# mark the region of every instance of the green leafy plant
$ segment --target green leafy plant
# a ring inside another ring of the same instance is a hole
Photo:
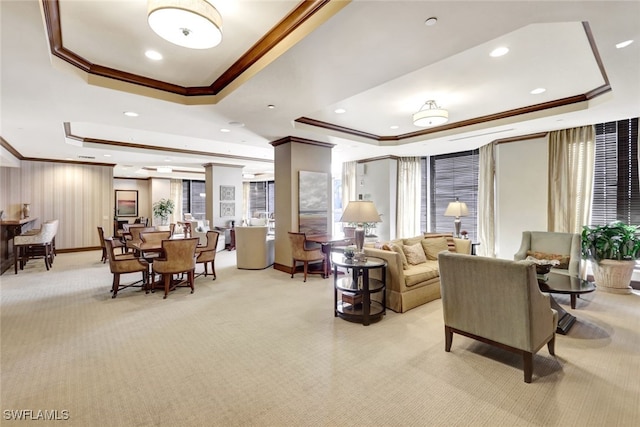
[[[620,221],[615,221],[608,224],[600,226],[583,226],[581,237],[582,258],[598,261],[602,259],[619,260],[635,260],[640,259],[640,226],[628,225]]]
[[[163,198],[157,202],[154,203],[152,207],[154,216],[161,219],[164,224],[170,215],[172,214],[175,208],[175,204],[174,204],[173,200]]]

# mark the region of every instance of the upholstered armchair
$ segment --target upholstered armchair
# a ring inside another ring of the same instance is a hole
[[[514,260],[524,260],[530,255],[537,259],[556,259],[560,261],[560,265],[551,269],[553,272],[577,276],[580,274],[581,256],[581,239],[580,234],[555,232],[527,231],[523,231],[522,237],[521,247],[514,256]]]
[[[194,293],[194,281],[196,261],[196,247],[198,242],[198,238],[188,238],[184,239],[162,240],[163,257],[153,261],[153,270],[154,274],[161,274],[163,280],[165,293],[163,298],[166,299],[169,292],[178,286],[182,286],[182,282],[176,283],[173,282],[173,274],[187,273],[187,284],[191,289],[191,293]]]
[[[445,330],[445,351],[450,352],[454,333],[469,337],[521,355],[523,359],[524,382],[531,383],[533,368],[533,355],[546,344],[550,354],[554,355],[555,334],[557,323],[557,312],[551,308],[549,296],[539,291],[534,262],[528,261],[516,261],[460,254],[445,251],[439,253],[440,282]]]
[[[217,245],[220,232],[209,230],[206,234],[206,245],[202,246],[197,246],[196,251],[197,257],[196,264],[203,264],[204,272],[197,275],[204,274],[205,278],[208,274],[208,266],[210,263],[213,279],[214,280],[216,279],[215,264],[215,258],[217,250]]]
[[[264,269],[273,265],[275,257],[274,240],[268,237],[268,226],[242,226],[234,228],[235,235],[237,269]]]
[[[112,298],[116,298],[118,291],[130,287],[144,287],[148,292],[149,270],[149,264],[145,260],[138,258],[132,254],[127,254],[115,255],[114,248],[118,246],[119,241],[112,238],[105,238],[105,248],[111,272],[113,274],[112,289],[111,287]],[[121,284],[121,274],[142,273],[142,281],[136,281],[125,284]]]
[[[103,264],[107,261],[107,249],[105,241],[104,231],[103,227],[99,226],[98,225],[97,230],[102,251],[102,256],[101,260]],[[121,240],[117,239],[112,241],[113,246],[121,248],[122,253],[124,253],[124,244]]]
[[[304,282],[306,282],[307,274],[311,272],[316,273],[315,271],[309,271],[308,267],[310,263],[322,263],[322,268],[317,273],[324,275],[326,259],[320,247],[316,248],[307,248],[306,237],[304,233],[288,232],[291,248],[293,261],[291,273],[291,278],[293,278],[296,270],[297,262],[302,262],[303,264]]]

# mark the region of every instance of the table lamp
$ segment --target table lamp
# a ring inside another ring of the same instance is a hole
[[[454,224],[456,237],[460,238],[461,224],[460,217],[464,216],[468,216],[468,209],[465,203],[459,201],[457,196],[454,202],[450,202],[443,216],[451,216],[455,217]]]
[[[365,231],[363,227],[363,223],[376,222],[381,222],[380,217],[372,201],[350,201],[347,206],[342,215],[340,222],[356,223],[355,238],[357,250],[357,254],[362,254],[363,250]]]

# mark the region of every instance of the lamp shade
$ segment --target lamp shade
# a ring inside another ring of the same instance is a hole
[[[205,0],[148,0],[148,22],[153,31],[165,40],[180,46],[195,49],[206,49],[218,45],[222,39],[222,19],[219,13],[212,4]]]
[[[454,202],[450,202],[444,214],[444,216],[460,217],[464,216],[468,216],[469,212],[466,203],[462,202],[459,202],[458,197]]]
[[[415,126],[424,127],[435,126],[443,124],[448,121],[448,111],[438,107],[435,101],[431,100],[425,103],[417,113],[413,114],[413,122]]]
[[[380,217],[372,201],[350,201],[347,206],[342,215],[340,222],[351,222],[355,223],[376,222],[381,222]]]

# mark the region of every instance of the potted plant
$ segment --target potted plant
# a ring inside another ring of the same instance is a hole
[[[152,209],[153,207],[153,213],[155,218],[160,218],[161,222],[161,225],[167,225],[168,217],[173,213],[175,206],[174,202],[172,200],[164,198],[153,204]]]
[[[640,226],[628,225],[620,221],[616,221],[600,226],[584,226],[581,237],[582,258],[592,261],[595,280],[598,289],[615,293],[631,293],[630,282],[636,262],[640,257]]]

